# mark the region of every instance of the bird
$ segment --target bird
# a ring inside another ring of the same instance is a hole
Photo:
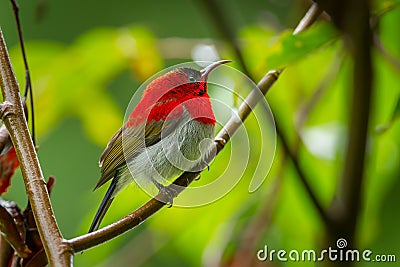
[[[159,191],[164,191],[169,194],[164,183],[190,169],[203,160],[206,150],[201,145],[204,140],[210,140],[214,137],[216,120],[212,107],[210,97],[208,93],[208,78],[210,73],[219,66],[232,60],[220,60],[210,64],[200,71],[189,67],[177,67],[150,82],[143,92],[142,97],[121,128],[112,136],[99,160],[101,170],[100,178],[94,189],[95,190],[111,180],[111,182],[90,226],[89,233],[98,230],[102,220],[117,194],[126,186],[134,181],[138,184],[154,184]],[[172,203],[172,197],[168,202]]]

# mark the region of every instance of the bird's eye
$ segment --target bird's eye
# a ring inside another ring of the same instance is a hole
[[[191,82],[196,82],[196,78],[194,76],[190,75],[188,78],[188,81]]]

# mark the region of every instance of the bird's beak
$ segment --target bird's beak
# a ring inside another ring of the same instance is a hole
[[[227,63],[232,62],[232,60],[222,60],[212,63],[206,67],[204,69],[200,70],[200,72],[202,76],[202,80],[205,81],[207,80],[208,76],[212,70],[213,70],[219,66]]]

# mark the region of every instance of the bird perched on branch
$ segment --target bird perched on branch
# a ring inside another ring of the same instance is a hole
[[[138,184],[147,183],[152,183],[160,190],[166,190],[163,182],[191,169],[202,160],[203,154],[200,147],[202,141],[213,138],[216,121],[209,96],[207,79],[212,70],[223,64],[230,62],[230,60],[223,60],[212,63],[200,71],[190,68],[176,68],[151,82],[143,92],[142,98],[130,115],[126,123],[114,134],[100,158],[101,176],[95,188],[97,189],[108,181],[112,180],[92,223],[89,232],[97,230],[104,216],[116,195],[127,185],[135,180]]]

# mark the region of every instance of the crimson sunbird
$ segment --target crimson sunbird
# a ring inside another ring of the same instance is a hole
[[[182,67],[176,68],[152,81],[145,89],[141,99],[130,115],[126,123],[114,134],[101,156],[99,162],[101,169],[101,175],[95,189],[112,180],[92,223],[89,232],[97,230],[104,216],[116,195],[127,185],[134,181],[142,183],[152,183],[160,190],[166,190],[163,181],[173,178],[190,169],[204,159],[199,146],[204,139],[213,139],[216,121],[208,92],[208,77],[212,70],[223,64],[230,62],[230,60],[221,60],[211,64],[199,71],[192,68]]]

